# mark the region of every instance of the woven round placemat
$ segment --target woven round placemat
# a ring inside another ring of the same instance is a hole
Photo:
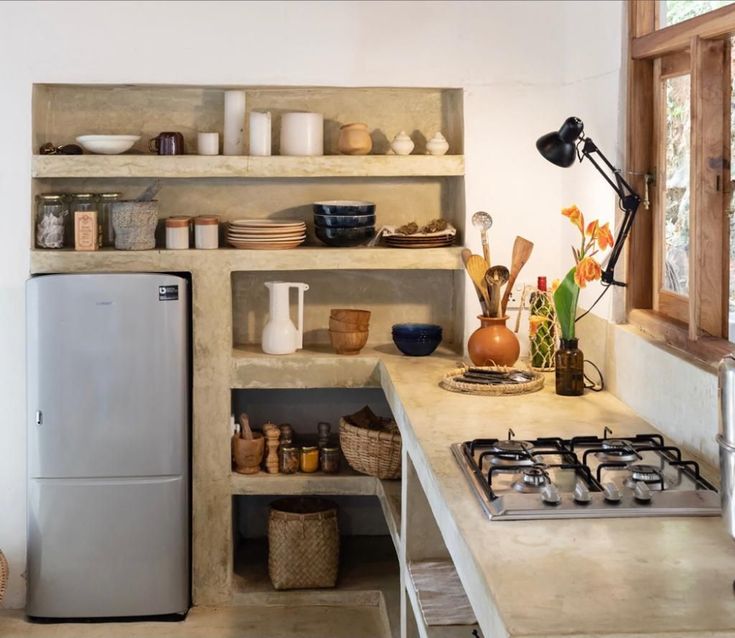
[[[536,392],[544,386],[544,376],[540,372],[524,370],[524,372],[533,376],[532,380],[525,383],[488,385],[468,383],[457,380],[468,368],[460,367],[447,372],[440,382],[440,386],[446,390],[459,393],[486,396],[518,395]],[[513,368],[498,366],[472,366],[480,370],[510,372]]]

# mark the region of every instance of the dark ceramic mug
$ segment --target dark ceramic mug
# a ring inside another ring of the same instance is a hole
[[[161,155],[184,155],[184,139],[182,133],[178,132],[162,132],[157,136],[149,140],[149,151]]]

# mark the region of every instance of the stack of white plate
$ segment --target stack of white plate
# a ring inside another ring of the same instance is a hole
[[[242,219],[229,222],[226,234],[226,240],[229,245],[239,249],[258,249],[263,250],[286,249],[294,248],[303,243],[306,237],[306,226],[304,221],[257,219]]]

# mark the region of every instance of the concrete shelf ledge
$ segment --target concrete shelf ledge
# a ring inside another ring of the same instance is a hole
[[[80,252],[64,249],[36,249],[31,251],[31,274],[62,272],[196,272],[207,271],[224,273],[251,271],[338,270],[462,270],[461,246],[415,250],[380,247],[334,248],[322,246],[302,246],[295,249],[270,251],[223,248],[215,250],[172,250],[158,249],[142,251],[128,251],[109,249],[91,252]]]
[[[300,473],[287,475],[283,474],[270,474],[263,472],[251,475],[232,473],[230,480],[232,495],[344,495],[375,496],[377,479],[372,477],[360,474],[350,469],[343,459],[343,468],[341,472],[336,474],[327,474],[320,472],[308,474]]]
[[[74,156],[52,155],[34,155],[32,161],[32,177],[37,178],[295,178],[412,177],[464,176],[464,155],[431,156],[427,155],[377,155],[355,156],[330,155],[310,157],[270,156],[266,157],[242,156],[200,156],[196,155],[168,156],[123,154],[119,155],[82,155]]]

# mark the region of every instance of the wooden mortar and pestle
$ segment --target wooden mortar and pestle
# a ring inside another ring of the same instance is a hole
[[[250,427],[247,414],[243,413],[240,417],[239,429],[233,435],[231,441],[232,458],[235,466],[235,471],[242,474],[254,474],[259,472],[264,453],[264,444],[265,440],[262,433],[258,432],[253,432]]]

